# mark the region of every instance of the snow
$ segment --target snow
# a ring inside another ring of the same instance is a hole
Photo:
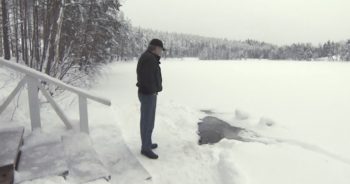
[[[69,168],[69,173],[67,177],[67,180],[73,183],[84,183],[98,179],[103,178],[109,179],[109,174],[101,162],[98,158],[96,151],[92,147],[92,143],[88,135],[81,132],[80,134],[65,136],[62,138],[64,147],[64,152],[66,153],[68,166]]]
[[[59,142],[61,142],[61,137],[57,135],[53,135],[46,133],[42,133],[39,129],[35,129],[31,134],[26,137],[25,142],[25,143],[21,148],[22,151],[30,148],[47,144],[51,144]]]
[[[112,100],[112,107],[89,102],[90,134],[94,147],[111,174],[112,179],[109,183],[136,183],[173,184],[182,183],[195,184],[199,183],[212,184],[325,184],[333,183],[342,184],[350,184],[350,137],[349,131],[350,88],[349,84],[350,74],[350,63],[326,62],[257,61],[200,61],[190,58],[184,60],[166,60],[161,63],[165,90],[159,94],[155,129],[153,139],[160,145],[155,151],[161,157],[157,160],[150,160],[140,155],[139,116],[139,105],[136,86],[136,61],[110,64],[105,70],[105,74],[90,91]],[[225,139],[213,145],[198,145],[197,123],[208,114],[204,112],[213,112],[209,115],[217,117],[235,126],[240,127],[256,132],[260,135],[255,142],[243,142]],[[66,133],[64,126],[48,104],[44,104],[42,109],[43,131],[50,134],[59,135]],[[68,112],[68,116],[77,118],[78,113],[77,102],[74,95],[69,95],[59,101],[60,106]],[[13,121],[28,127],[28,115],[25,104],[25,98],[21,98],[21,102]],[[60,177],[49,177],[24,183],[33,184],[70,183]],[[11,103],[10,107],[0,117],[2,121],[8,120],[15,104]],[[2,97],[9,93],[10,86],[0,91]],[[106,183],[106,180],[99,180],[91,183]],[[153,179],[144,180],[149,174]],[[142,176],[137,179],[132,178]]]
[[[20,163],[19,161],[17,174],[15,177],[15,183],[17,183],[28,180],[36,179],[44,177],[57,175],[61,176],[68,172],[67,161],[66,163],[64,152],[64,148],[60,142],[52,142],[50,143],[44,144],[37,146],[31,147],[27,147],[21,150]]]

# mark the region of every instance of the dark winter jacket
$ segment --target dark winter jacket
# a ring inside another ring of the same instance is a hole
[[[159,92],[162,91],[162,78],[160,64],[160,56],[154,55],[151,51],[147,51],[143,53],[139,59],[137,66],[137,82],[136,86],[138,87],[138,91],[143,94],[154,94]]]

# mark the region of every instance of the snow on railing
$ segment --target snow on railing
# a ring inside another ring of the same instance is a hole
[[[79,103],[80,125],[80,131],[84,132],[89,133],[88,117],[87,100],[88,99],[110,106],[111,105],[111,101],[107,99],[94,95],[84,90],[74,87],[63,82],[57,79],[35,70],[26,66],[19,64],[0,59],[0,65],[4,66],[11,69],[21,73],[25,74],[25,77],[19,82],[15,88],[4,102],[0,107],[0,114],[4,111],[11,101],[13,99],[23,86],[27,84],[28,88],[28,95],[30,115],[32,129],[41,128],[40,112],[40,108],[38,94],[39,89],[46,98],[61,119],[63,121],[67,128],[72,129],[72,124],[63,111],[54,100],[49,93],[44,87],[41,82],[49,83],[57,86],[65,90],[75,93],[79,96]]]

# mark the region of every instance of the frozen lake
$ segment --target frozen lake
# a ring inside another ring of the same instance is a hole
[[[350,63],[328,62],[258,61],[198,61],[194,59],[184,60],[164,60],[161,65],[163,75],[164,91],[159,94],[158,101],[156,124],[154,139],[159,142],[160,147],[157,151],[160,155],[160,161],[154,162],[138,157],[152,175],[155,183],[176,183],[180,182],[191,183],[252,183],[261,184],[288,183],[292,184],[331,183],[346,184],[350,182],[350,133],[350,117],[349,113],[350,105]],[[133,151],[137,156],[139,151],[139,103],[137,98],[136,77],[136,62],[112,63],[106,70],[106,74],[94,89],[112,98],[114,106],[124,137]],[[198,146],[197,125],[199,119],[206,116],[202,109],[213,111],[213,116],[220,118],[233,125],[257,132],[274,144],[264,144],[257,142],[242,142],[231,140],[223,140],[214,145]],[[179,167],[176,172],[170,167]],[[190,176],[185,173],[194,170]],[[187,179],[177,179],[184,175]],[[188,163],[178,165],[179,162]]]

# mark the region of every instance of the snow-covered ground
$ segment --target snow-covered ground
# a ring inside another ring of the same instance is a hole
[[[176,184],[180,183],[195,184],[325,184],[333,183],[342,184],[350,184],[350,136],[348,132],[350,128],[350,85],[350,63],[266,61],[198,61],[195,59],[167,60],[161,63],[165,90],[159,94],[154,139],[160,145],[156,151],[160,156],[159,160],[150,160],[140,156],[139,115],[139,103],[137,98],[136,77],[136,62],[111,63],[105,70],[105,74],[91,90],[112,100],[112,107],[106,107],[90,101],[89,106],[91,134],[97,151],[112,174],[111,183],[141,183],[133,179],[139,173],[130,171],[127,160],[118,160],[118,144],[123,138],[133,154],[142,164],[152,177],[152,184]],[[197,124],[206,114],[199,110],[213,110],[213,115],[230,123],[259,133],[265,143],[253,142],[243,142],[225,139],[214,145],[198,145]],[[44,107],[42,111],[44,132],[65,132],[63,125],[50,109]],[[70,117],[77,118],[78,110],[73,95],[66,94],[59,99],[65,109],[69,110]],[[28,114],[25,103],[26,95],[22,95],[19,108],[15,114],[14,120],[29,127]],[[26,183],[61,183],[65,182],[61,177],[42,179]],[[12,85],[8,85],[0,91],[1,97],[5,97]],[[6,114],[0,116],[2,120],[10,119],[12,110],[10,106]]]

